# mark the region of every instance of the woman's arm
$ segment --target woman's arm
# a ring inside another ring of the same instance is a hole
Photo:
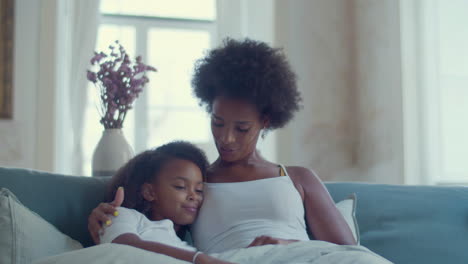
[[[135,234],[127,233],[119,236],[112,241],[112,243],[124,244],[132,246],[157,253],[163,254],[169,256],[185,261],[192,262],[196,252],[191,251],[178,248],[156,242],[143,240]],[[196,258],[194,263],[199,264],[228,264],[230,263],[212,257],[208,255],[201,253]]]
[[[111,225],[111,220],[110,215],[118,216],[118,213],[115,207],[119,207],[123,203],[124,197],[124,193],[123,188],[118,188],[115,195],[114,200],[110,203],[101,203],[93,210],[88,218],[88,230],[95,244],[100,244],[99,233],[102,227],[102,224]]]
[[[288,167],[287,170],[296,187],[300,193],[303,199],[307,224],[316,239],[342,245],[355,245],[356,243],[351,230],[343,217],[336,207],[334,202],[326,188],[322,182],[311,170],[301,167]]]

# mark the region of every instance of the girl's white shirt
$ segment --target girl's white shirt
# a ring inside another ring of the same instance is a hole
[[[157,221],[151,221],[143,214],[135,210],[122,207],[118,207],[117,209],[119,213],[118,217],[112,217],[112,225],[105,228],[104,234],[100,235],[100,243],[111,243],[114,239],[123,234],[128,233],[135,234],[143,240],[157,242],[179,248],[192,251],[196,251],[196,249],[178,237],[175,232],[172,221],[168,219]]]

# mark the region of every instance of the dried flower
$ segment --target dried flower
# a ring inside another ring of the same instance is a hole
[[[112,52],[108,55],[103,52],[95,52],[90,61],[91,65],[99,65],[99,69],[95,72],[87,69],[87,79],[96,85],[99,91],[101,123],[105,129],[112,128],[121,128],[126,117],[127,111],[131,109],[134,101],[142,91],[144,87],[149,80],[145,73],[152,71],[157,71],[154,67],[147,65],[142,62],[141,56],[137,56],[133,64],[122,45],[117,41],[115,41],[115,46],[110,44],[109,48]]]

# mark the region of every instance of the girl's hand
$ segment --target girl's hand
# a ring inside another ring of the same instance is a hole
[[[99,236],[99,232],[103,232],[102,225],[105,224],[110,226],[112,222],[109,216],[112,215],[116,216],[119,214],[115,207],[119,207],[123,203],[124,197],[124,192],[122,187],[119,187],[116,192],[114,200],[110,203],[100,203],[91,213],[88,219],[88,230],[95,244],[99,244],[100,241]]]
[[[268,236],[258,236],[260,237],[256,237],[252,243],[247,246],[247,247],[251,247],[264,245],[271,244],[280,244],[284,245],[288,244],[299,241],[297,240],[292,240],[277,238],[272,237]]]
[[[236,263],[227,262],[210,256],[203,253],[198,256],[197,257],[195,262],[193,263],[200,264],[234,264]]]

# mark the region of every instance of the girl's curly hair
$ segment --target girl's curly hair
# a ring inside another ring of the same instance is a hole
[[[192,162],[200,168],[204,179],[205,179],[208,162],[205,153],[200,149],[189,142],[181,141],[176,141],[142,152],[133,158],[120,168],[111,180],[108,191],[108,201],[112,201],[119,186],[124,187],[124,200],[122,206],[127,208],[134,209],[144,214],[148,217],[151,210],[150,203],[145,200],[141,193],[141,188],[144,183],[148,183],[153,181],[163,167],[170,161],[176,159],[182,159]]]
[[[260,114],[269,118],[270,123],[268,129],[272,130],[286,125],[300,108],[301,97],[296,84],[296,77],[281,49],[272,48],[265,43],[248,39],[237,41],[229,38],[224,40],[223,45],[209,52],[207,56],[197,61],[194,75],[192,79],[193,92],[200,101],[200,105],[205,105],[208,112],[211,113],[213,101],[217,96],[246,100],[255,105]]]

